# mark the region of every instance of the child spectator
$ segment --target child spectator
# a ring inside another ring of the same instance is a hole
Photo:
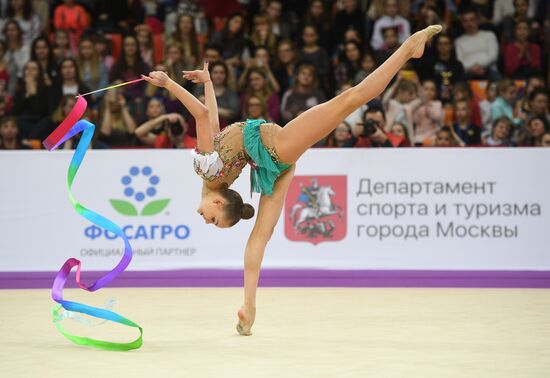
[[[437,90],[435,82],[432,80],[426,80],[422,83],[421,100],[422,101],[413,113],[413,118],[415,129],[413,141],[414,145],[419,146],[423,145],[424,141],[433,139],[437,130],[443,125],[444,114],[442,104],[437,97]]]
[[[444,127],[437,131],[434,144],[432,145],[435,147],[457,147],[462,145],[462,141],[459,140],[454,133],[453,130],[447,127]]]
[[[514,118],[513,109],[513,102],[516,96],[517,91],[514,82],[508,79],[504,79],[497,83],[497,95],[496,99],[492,102],[491,107],[491,122],[494,123],[497,118],[504,116],[510,119],[514,124],[518,125],[521,120]]]
[[[404,138],[404,142],[403,142],[401,147],[409,147],[411,146],[410,137],[408,131],[406,127],[403,123],[399,122],[395,122],[389,129],[389,133],[396,136]]]
[[[490,134],[492,126],[491,113],[491,107],[497,96],[497,82],[488,82],[485,91],[485,99],[479,101],[479,106],[481,114],[482,126],[482,135],[486,135]]]
[[[456,117],[456,121],[453,126],[454,131],[460,140],[467,146],[478,145],[481,143],[480,132],[480,128],[475,125],[471,122],[470,109],[468,101],[464,100],[455,100],[454,109]]]
[[[398,37],[398,32],[397,27],[387,27],[382,29],[383,41],[384,41],[380,49],[377,50],[375,54],[375,59],[378,65],[380,65],[384,62],[399,48],[400,44]]]
[[[399,9],[397,0],[386,0],[384,9],[385,13],[375,21],[371,41],[371,45],[374,50],[379,50],[383,48],[384,41],[382,34],[383,29],[390,27],[393,28],[397,28],[397,39],[399,44],[404,42],[410,35],[410,25],[408,20],[398,14]]]
[[[479,101],[475,98],[472,90],[468,82],[464,81],[465,82],[457,82],[453,87],[453,97],[454,101],[460,100],[464,100],[468,102],[470,110],[471,120],[473,124],[482,129],[482,123],[481,110],[479,105]]]
[[[483,144],[487,146],[511,146],[511,137],[514,126],[511,120],[507,117],[503,116],[498,118],[494,121],[491,133],[489,136],[483,138]]]
[[[413,135],[413,110],[419,105],[421,101],[418,97],[418,92],[417,85],[411,81],[403,79],[402,70],[397,79],[384,94],[383,101],[386,112],[386,126],[389,127],[397,122],[403,123],[407,128],[409,135]]]

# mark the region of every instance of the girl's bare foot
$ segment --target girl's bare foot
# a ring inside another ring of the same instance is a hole
[[[238,311],[238,315],[239,321],[236,327],[239,334],[243,336],[248,336],[252,335],[251,328],[254,322],[255,316],[255,308],[253,309],[247,307],[243,305]]]
[[[442,31],[442,25],[431,25],[422,30],[415,33],[409,38],[411,45],[412,51],[411,49],[412,58],[419,58],[423,55],[425,47],[426,42],[432,37]]]

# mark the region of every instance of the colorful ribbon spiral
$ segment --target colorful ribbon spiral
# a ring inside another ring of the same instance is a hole
[[[72,186],[74,179],[94,134],[95,125],[85,120],[80,120],[86,110],[87,102],[83,97],[79,96],[75,105],[67,117],[43,142],[44,146],[50,151],[54,150],[62,143],[81,132],[83,132],[71,161],[68,171],[68,188],[70,200],[75,210],[81,215],[93,223],[121,237],[125,245],[125,249],[123,257],[114,269],[100,278],[89,287],[80,281],[81,262],[74,258],[68,259],[56,275],[52,289],[52,299],[60,304],[52,307],[52,315],[54,323],[60,332],[70,340],[77,344],[108,350],[131,350],[141,347],[143,331],[141,327],[132,321],[116,313],[106,309],[102,309],[63,299],[62,292],[71,270],[76,266],[76,281],[79,287],[88,291],[93,292],[105,286],[125,270],[132,258],[132,249],[128,239],[120,227],[104,217],[84,207],[73,197]],[[126,343],[117,343],[77,336],[67,333],[61,325],[62,315],[62,308],[66,311],[77,312],[139,329],[140,335],[136,340]]]

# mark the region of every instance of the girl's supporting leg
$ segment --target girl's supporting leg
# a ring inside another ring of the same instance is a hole
[[[371,74],[360,83],[327,102],[316,106],[303,113],[286,125],[278,134],[275,141],[275,147],[278,155],[283,163],[294,163],[309,148],[327,135],[341,123],[353,111],[377,96],[384,90],[394,76],[410,58],[418,58],[423,55],[425,44],[429,38],[441,31],[441,26],[434,25],[416,33],[407,39],[395,53]]]

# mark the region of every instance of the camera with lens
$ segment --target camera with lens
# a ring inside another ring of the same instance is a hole
[[[182,135],[184,131],[183,127],[182,126],[179,121],[173,122],[168,121],[170,120],[164,120],[163,123],[163,127],[165,128],[169,128],[173,136],[177,137]]]
[[[361,135],[363,137],[369,137],[375,133],[379,127],[380,123],[377,121],[373,119],[367,119],[364,124],[363,131]]]

